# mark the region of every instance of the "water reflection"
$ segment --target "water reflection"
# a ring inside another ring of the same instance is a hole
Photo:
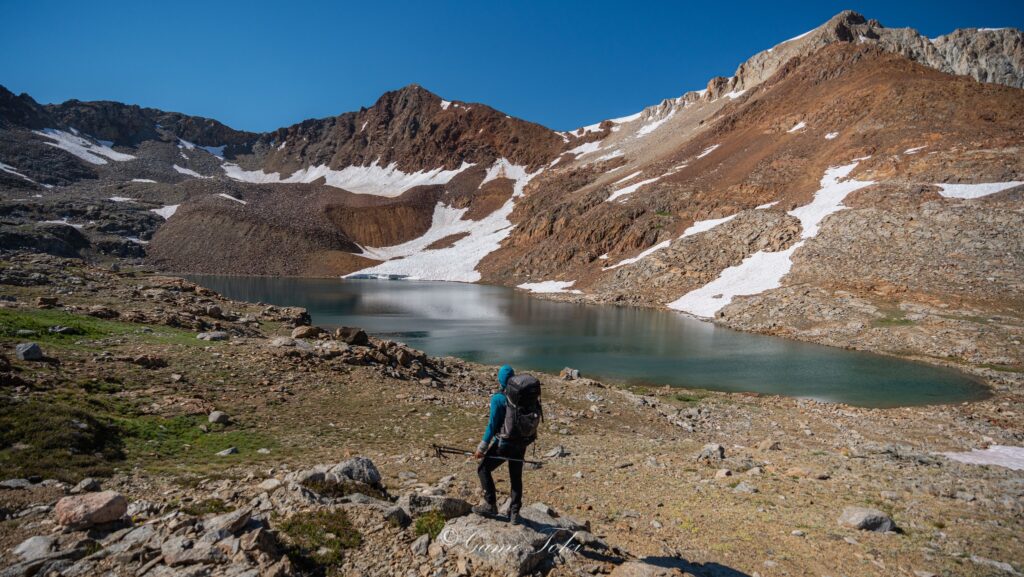
[[[671,312],[631,308],[566,304],[533,298],[524,293],[500,287],[454,283],[363,280],[253,278],[196,276],[192,279],[232,298],[306,307],[317,324],[324,326],[358,325],[376,335],[397,340],[436,355],[452,355],[489,364],[509,363],[534,370],[555,372],[567,365],[580,369],[584,374],[628,382],[662,384],[732,391],[752,391],[850,403],[865,406],[891,406],[965,401],[985,397],[986,390],[958,372],[886,357],[725,330]]]

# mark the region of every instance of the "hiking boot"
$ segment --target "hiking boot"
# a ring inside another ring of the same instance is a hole
[[[495,516],[497,513],[497,509],[496,504],[492,503],[484,502],[473,507],[472,508],[472,512],[479,515],[487,517]]]
[[[518,525],[522,523],[521,518],[518,511],[513,511],[509,513],[508,520],[509,524]]]

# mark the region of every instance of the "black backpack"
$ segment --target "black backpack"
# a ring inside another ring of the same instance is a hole
[[[507,400],[505,418],[499,435],[500,439],[529,444],[536,440],[539,425],[543,417],[541,403],[541,382],[532,375],[524,374],[514,376],[508,379],[505,389],[505,395]]]

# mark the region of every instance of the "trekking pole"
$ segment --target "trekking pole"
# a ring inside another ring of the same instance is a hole
[[[448,454],[470,456],[474,456],[474,452],[453,447],[431,444],[437,458],[442,459],[446,459]],[[542,466],[543,462],[531,460],[506,457],[494,455],[487,455],[486,458],[498,459],[502,460],[520,462],[538,466]]]

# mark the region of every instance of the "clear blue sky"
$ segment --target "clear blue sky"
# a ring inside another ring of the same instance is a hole
[[[1024,27],[1024,0],[888,1],[641,1],[401,1],[323,2],[291,0],[283,2],[103,1],[0,0],[0,83],[17,93],[27,92],[41,102],[109,99],[215,118],[235,128],[262,131],[371,105],[382,92],[415,82],[448,99],[483,102],[505,112],[561,130],[634,112],[661,99],[704,87],[710,76],[728,76],[750,55],[810,29],[847,7],[892,27],[912,27],[931,37],[962,27]]]

